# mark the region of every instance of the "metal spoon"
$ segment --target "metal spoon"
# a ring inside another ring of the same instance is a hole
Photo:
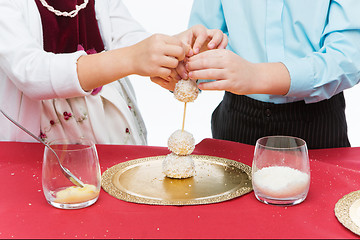
[[[66,168],[62,165],[58,156],[54,150],[46,143],[38,137],[36,136],[24,127],[14,120],[4,112],[0,109],[1,113],[8,119],[18,127],[24,131],[32,137],[38,141],[43,144],[50,150],[54,153],[57,159],[63,173],[71,182],[80,187],[84,187],[84,183],[80,180],[74,175]]]

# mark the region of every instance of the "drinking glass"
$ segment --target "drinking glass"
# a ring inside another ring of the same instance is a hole
[[[82,138],[74,140],[66,139],[56,140],[49,143],[49,144],[57,154],[62,165],[68,169],[86,185],[82,188],[73,184],[62,172],[57,159],[53,152],[46,147],[44,151],[42,173],[42,181],[43,191],[46,199],[49,204],[57,208],[66,209],[77,209],[86,207],[94,204],[97,200],[99,195],[101,184],[101,173],[97,151],[94,143],[90,140]]]
[[[255,196],[260,201],[269,204],[287,206],[298,204],[305,200],[309,190],[310,184],[310,170],[307,146],[305,141],[297,137],[285,136],[267,136],[257,140],[255,148],[252,166],[252,182]]]

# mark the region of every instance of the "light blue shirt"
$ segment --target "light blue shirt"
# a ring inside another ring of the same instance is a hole
[[[201,24],[211,29],[219,29],[228,35],[229,39],[228,49],[234,52],[252,63],[271,62],[283,62],[289,71],[291,79],[290,91],[284,96],[274,95],[250,95],[248,96],[264,102],[283,103],[304,100],[308,103],[317,102],[328,98],[358,83],[360,79],[360,0],[215,0],[194,0],[189,25]]]

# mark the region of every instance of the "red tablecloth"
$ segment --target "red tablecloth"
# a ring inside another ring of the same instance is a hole
[[[155,206],[130,203],[119,200],[102,190],[99,199],[92,207],[76,210],[63,210],[54,208],[47,203],[43,195],[41,183],[41,174],[43,146],[35,143],[0,142],[0,238],[164,238],[326,238],[359,238],[339,223],[334,214],[334,206],[341,197],[349,193],[360,189],[360,148],[346,148],[315,150],[310,151],[311,185],[307,199],[299,205],[288,207],[271,206],[259,202],[252,192],[236,199],[216,204],[191,206]],[[105,145],[97,145],[102,172],[120,162],[143,157],[162,155],[169,153],[168,149],[161,147]],[[247,145],[225,141],[206,139],[197,145],[193,154],[218,156],[242,162],[251,166],[254,147]]]

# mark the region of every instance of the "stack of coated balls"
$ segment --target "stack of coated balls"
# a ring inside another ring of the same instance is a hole
[[[195,164],[193,159],[191,155],[195,148],[195,140],[192,134],[184,130],[177,130],[172,134],[168,140],[168,148],[172,153],[167,155],[163,162],[163,172],[167,177],[180,179],[183,178],[188,178],[194,176],[195,172]],[[174,97],[178,100],[185,103],[189,102],[193,102],[198,96],[199,92],[196,82],[189,80],[180,80],[175,87],[174,93]]]
[[[163,162],[163,171],[166,176],[172,178],[188,178],[193,176],[195,172],[195,166],[194,161],[191,154],[195,148],[195,140],[192,134],[188,132],[180,130],[177,130],[172,134],[168,140],[168,148],[172,153],[167,155]]]

